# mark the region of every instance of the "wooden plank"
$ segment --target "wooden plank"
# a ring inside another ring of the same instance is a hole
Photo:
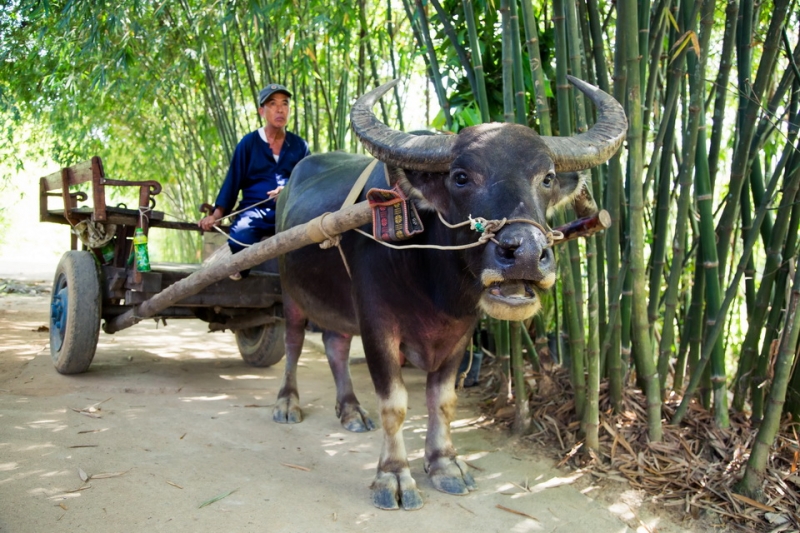
[[[70,167],[64,167],[70,169],[70,176],[68,184],[72,186],[92,180],[92,160],[83,162],[79,163]],[[41,178],[45,191],[60,190],[62,187],[62,169]]]
[[[48,221],[47,219],[48,211],[47,186],[47,182],[45,178],[40,178],[39,189],[40,194],[39,203],[39,208],[40,222],[44,222]]]
[[[242,309],[268,309],[282,300],[278,297],[261,293],[235,290],[231,289],[226,292],[207,293],[203,292],[190,296],[174,304],[173,307],[216,307]],[[125,305],[139,305],[153,298],[156,294],[128,290],[125,295]],[[229,280],[232,284],[236,282]]]
[[[104,222],[107,218],[107,214],[105,197],[104,178],[105,177],[102,162],[99,156],[94,156],[91,161],[92,165],[93,210],[94,208],[93,220],[100,222]]]

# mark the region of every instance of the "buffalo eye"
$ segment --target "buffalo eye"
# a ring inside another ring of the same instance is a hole
[[[542,185],[547,188],[550,188],[553,184],[554,179],[555,181],[555,173],[551,171],[547,174],[544,177],[542,181]]]
[[[462,187],[468,184],[469,180],[465,172],[461,171],[458,171],[453,174],[453,179],[458,187]]]

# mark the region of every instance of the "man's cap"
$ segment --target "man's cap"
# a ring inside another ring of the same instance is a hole
[[[269,84],[259,92],[259,106],[262,106],[266,100],[276,92],[284,93],[290,97],[292,96],[291,92],[284,86],[280,84]]]

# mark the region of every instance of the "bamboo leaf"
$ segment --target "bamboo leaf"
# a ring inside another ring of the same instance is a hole
[[[198,508],[202,508],[210,505],[225,498],[238,491],[238,488],[218,495],[212,498],[201,503]]]
[[[699,40],[696,33],[694,32],[690,32],[690,38],[696,55],[699,57],[701,56],[701,48]]]
[[[676,32],[679,32],[680,30],[676,21],[670,10],[666,10],[666,15],[673,27]]]
[[[674,62],[678,58],[682,52],[690,42],[691,36],[695,33],[692,31],[688,31],[681,36],[676,42],[673,46],[670,51],[671,58],[670,63]]]

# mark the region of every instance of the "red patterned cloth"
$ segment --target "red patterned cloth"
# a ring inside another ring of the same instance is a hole
[[[367,192],[367,198],[372,209],[373,217],[373,234],[375,238],[388,242],[394,242],[408,239],[417,233],[421,233],[424,229],[415,206],[405,195],[400,187],[396,186],[389,190],[373,188]]]

